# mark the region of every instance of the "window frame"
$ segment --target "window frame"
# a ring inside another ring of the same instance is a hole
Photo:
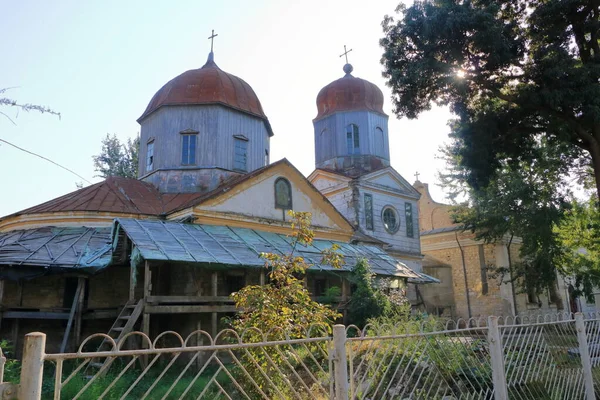
[[[405,218],[406,232],[406,236],[410,238],[414,238],[414,223],[413,208],[413,204],[406,201],[405,206]]]
[[[233,171],[248,172],[248,145],[249,139],[242,135],[233,135],[234,143],[233,150],[234,154],[233,161]],[[244,153],[244,157],[243,168],[238,168],[238,154],[237,152],[238,146],[236,145],[244,143],[243,147]]]
[[[273,186],[274,190],[274,194],[275,208],[285,210],[293,210],[292,188],[291,184],[288,179],[282,177],[278,177],[275,181]],[[286,190],[288,191],[289,199],[288,204],[284,205],[279,204],[278,199],[278,190],[277,190],[279,182],[284,182],[286,186]]]
[[[394,206],[388,205],[387,205],[382,208],[381,215],[381,219],[383,223],[384,228],[388,233],[393,234],[397,233],[401,225],[399,213],[397,211]],[[389,228],[387,225],[385,217],[386,211],[390,211],[393,212],[395,220],[395,225],[393,228]]]
[[[379,126],[378,125],[375,129],[374,142],[375,144],[379,143],[379,139],[381,142],[381,147],[375,146],[376,147],[374,150],[374,154],[378,156],[383,157],[385,153],[385,133],[383,129]]]
[[[373,197],[370,193],[365,193],[364,196],[363,203],[364,201],[365,217],[365,228],[368,230],[374,231],[374,218],[373,201]],[[370,206],[368,208],[368,204],[367,199],[369,199]]]
[[[186,166],[193,166],[197,165],[196,155],[197,153],[198,136],[198,131],[180,131],[181,139],[181,165]],[[194,140],[194,144],[193,147],[188,144],[187,159],[188,160],[184,160],[184,156],[185,146],[186,139],[190,140],[193,136]],[[189,150],[193,148],[193,153]],[[193,159],[191,159],[190,155],[193,155]]]
[[[146,173],[148,173],[154,170],[154,163],[155,159],[154,152],[154,147],[155,141],[156,140],[152,139],[147,142],[146,147],[146,170],[145,168]]]
[[[346,150],[349,155],[360,155],[360,139],[359,128],[357,124],[351,123],[346,126]]]

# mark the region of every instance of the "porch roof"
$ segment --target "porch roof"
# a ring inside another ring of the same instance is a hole
[[[14,279],[39,275],[47,272],[51,269],[84,269],[88,272],[93,272],[106,266],[110,263],[112,255],[111,234],[111,228],[69,227],[43,227],[35,229],[12,231],[0,234],[0,263],[1,275],[5,278]],[[1,266],[20,267],[7,269]]]
[[[266,261],[260,257],[261,253],[289,254],[293,248],[293,239],[286,235],[245,228],[160,221],[119,218],[115,220],[113,234],[117,245],[121,229],[133,243],[136,249],[134,255],[149,261],[162,261],[248,267],[262,267]],[[344,257],[346,263],[342,270],[349,271],[361,257],[367,259],[374,273],[381,275],[407,278],[409,282],[420,283],[440,282],[435,278],[414,271],[376,246],[364,245],[355,245],[335,241],[315,239],[310,246],[295,245],[295,253],[314,265],[313,270],[331,271],[335,270],[331,265],[321,264],[321,252],[336,243],[339,247],[339,251]]]

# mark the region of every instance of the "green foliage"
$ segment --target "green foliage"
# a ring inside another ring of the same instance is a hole
[[[600,285],[600,209],[596,201],[593,197],[587,203],[575,202],[566,215],[554,229],[563,247],[560,263],[564,274],[575,278],[575,290],[589,296],[593,291],[593,287]]]
[[[375,276],[372,272],[367,260],[361,258],[354,267],[352,273],[348,279],[355,287],[351,297],[348,309],[348,318],[351,324],[363,327],[373,319],[382,318],[396,322],[402,317],[410,314],[410,304],[407,302],[403,292],[398,289],[390,289],[390,285],[388,281],[383,280],[378,284],[375,280]]]
[[[294,337],[301,337],[307,327],[314,324],[331,325],[340,315],[327,306],[318,303],[312,300],[309,292],[304,285],[303,278],[307,270],[312,265],[293,253],[281,255],[272,253],[264,253],[260,256],[266,260],[265,266],[268,270],[269,282],[262,286],[247,286],[232,295],[237,307],[243,310],[233,321],[233,326],[236,330],[241,332],[249,328],[259,328],[265,333],[275,329],[287,330]],[[314,234],[310,229],[310,213],[294,212],[288,212],[292,218],[293,237],[293,250],[298,245],[307,246],[312,243]],[[332,252],[325,252],[322,261],[339,269],[344,261],[339,254]]]
[[[137,178],[138,172],[138,158],[140,142],[139,136],[132,140],[128,139],[126,143],[121,143],[119,139],[114,135],[107,134],[102,141],[102,150],[100,154],[93,156],[94,166],[98,177],[106,178],[110,176],[117,176],[129,178]]]
[[[400,5],[397,9],[399,20],[386,16],[383,22],[384,35],[382,39],[384,74],[393,93],[393,101],[396,115],[414,118],[433,104],[448,105],[458,118],[452,123],[452,147],[467,183],[476,190],[486,187],[507,164],[532,162],[535,145],[544,137],[549,146],[564,146],[567,150],[559,161],[565,168],[582,172],[594,171],[596,188],[600,193],[600,53],[598,20],[600,5],[593,0],[477,0],[469,1],[437,0],[433,1],[415,1],[411,7]]]
[[[0,348],[2,351],[4,357],[6,357],[6,362],[4,366],[4,382],[17,383],[20,381],[21,364],[18,360],[14,359],[14,347],[12,343],[5,339],[1,339],[0,342]]]
[[[443,181],[452,183],[454,188],[461,187],[466,189],[471,202],[455,208],[454,221],[463,225],[464,229],[475,232],[477,239],[490,243],[515,236],[521,239],[520,252],[520,262],[512,261],[512,265],[497,265],[494,272],[501,273],[510,272],[511,279],[525,291],[540,293],[555,286],[556,270],[560,266],[563,247],[558,236],[554,231],[554,226],[560,222],[569,206],[570,196],[568,172],[560,161],[563,156],[563,146],[551,146],[544,138],[531,148],[532,161],[528,162],[505,163],[488,185],[479,189],[469,188],[464,176],[460,174],[456,156],[447,151],[446,159],[450,168],[448,172],[442,175]],[[460,191],[455,189],[455,195]]]
[[[294,251],[297,246],[308,246],[313,242],[314,234],[310,228],[310,213],[290,211],[293,232],[292,237],[293,251],[289,254],[262,253],[261,257],[265,259],[265,266],[268,270],[269,281],[264,286],[247,286],[231,295],[237,307],[243,310],[231,322],[232,327],[243,336],[244,342],[261,342],[265,340],[283,340],[287,337],[293,339],[306,338],[308,329],[316,336],[331,333],[331,326],[341,315],[328,306],[313,301],[308,290],[304,285],[303,278],[311,265],[302,257],[295,255]],[[263,391],[271,395],[286,393],[289,384],[283,374],[276,372],[291,367],[295,370],[300,363],[297,357],[287,357],[293,350],[287,348],[282,350],[274,347],[249,348],[242,358],[247,366],[255,365],[259,368],[249,368],[249,373]],[[315,372],[327,365],[326,351],[318,346],[324,346],[325,342],[305,346],[313,354],[311,371]],[[337,245],[323,253],[321,263],[340,268],[343,264],[343,258],[337,251]],[[247,375],[241,374],[238,379],[247,379]]]

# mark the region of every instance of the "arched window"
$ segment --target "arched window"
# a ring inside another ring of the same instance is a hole
[[[278,178],[275,182],[274,186],[275,196],[275,208],[287,210],[292,210],[292,195],[291,184],[287,179],[283,178]]]
[[[383,157],[384,155],[385,143],[384,132],[382,128],[380,127],[376,127],[375,129],[374,146],[374,154],[378,156]]]
[[[348,154],[360,154],[360,149],[359,129],[357,125],[353,124],[349,124],[346,128],[347,138],[347,148]]]

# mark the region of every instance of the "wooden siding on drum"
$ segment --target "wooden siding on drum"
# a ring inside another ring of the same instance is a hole
[[[268,131],[263,120],[219,105],[201,105],[197,106],[169,106],[163,107],[141,122],[141,147],[139,163],[141,177],[152,171],[146,171],[146,146],[149,141],[154,141],[154,170],[163,169],[210,168],[217,167],[233,171],[234,135],[242,136],[248,139],[248,158],[247,165],[249,172],[264,166],[265,150],[270,152],[269,137]],[[185,166],[181,164],[182,138],[180,133],[185,131],[196,131],[198,136],[196,143],[196,166]]]
[[[348,155],[346,136],[346,126],[353,123],[359,127],[360,142],[359,149],[361,155],[373,155],[389,161],[388,117],[368,111],[353,111],[351,112],[340,112],[318,121],[314,122],[315,154],[315,159],[317,167],[321,165],[326,161],[338,157],[342,157]],[[379,127],[383,132],[383,139],[376,137],[382,134],[376,131]]]

